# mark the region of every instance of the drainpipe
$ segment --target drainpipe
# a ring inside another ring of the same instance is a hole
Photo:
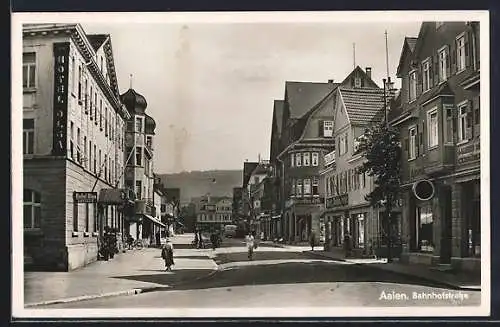
[[[278,157],[277,156],[277,160],[281,165],[281,172],[280,191],[280,204],[279,202],[281,215],[280,223],[281,237],[285,238],[284,237],[284,223],[283,218],[284,212],[284,182],[285,184],[284,175],[284,167],[285,169],[284,162]]]

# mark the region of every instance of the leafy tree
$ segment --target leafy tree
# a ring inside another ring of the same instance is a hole
[[[375,186],[372,192],[366,196],[366,200],[370,202],[372,206],[382,206],[385,208],[384,221],[384,225],[388,227],[386,234],[388,253],[387,251],[388,262],[392,261],[391,251],[392,243],[394,237],[393,232],[394,221],[393,220],[393,210],[399,197],[400,183],[400,170],[401,148],[399,137],[399,133],[397,129],[383,122],[367,129],[364,135],[359,139],[360,143],[360,150],[364,151],[366,159],[359,171],[362,173],[366,173],[370,176],[374,176],[374,182]]]

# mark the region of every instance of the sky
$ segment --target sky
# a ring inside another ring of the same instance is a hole
[[[146,113],[156,120],[155,153],[154,165],[156,173],[174,173],[184,171],[222,169],[242,169],[244,160],[256,161],[259,155],[268,160],[274,99],[283,99],[285,81],[327,82],[330,78],[339,83],[353,70],[354,63],[362,68],[372,67],[372,77],[379,86],[386,75],[386,44],[384,32],[387,31],[389,74],[399,87],[395,74],[405,36],[418,36],[420,22],[374,22],[370,23],[350,22],[293,23],[289,22],[243,23],[198,23],[191,21],[168,23],[81,23],[86,33],[110,33],[120,93],[126,92],[130,86],[145,97],[148,103]]]

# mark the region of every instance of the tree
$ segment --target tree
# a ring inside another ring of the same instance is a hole
[[[385,209],[384,222],[388,229],[386,233],[387,243],[387,256],[388,262],[392,261],[391,251],[393,236],[393,210],[399,197],[400,183],[400,170],[401,148],[399,140],[399,134],[397,129],[383,122],[366,130],[364,136],[359,138],[360,143],[359,146],[361,151],[364,151],[366,160],[360,169],[361,174],[366,172],[369,176],[374,176],[374,182],[375,186],[372,192],[366,196],[366,200],[370,202],[372,206],[383,206]]]

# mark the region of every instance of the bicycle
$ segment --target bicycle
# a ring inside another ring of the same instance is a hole
[[[133,249],[139,249],[137,250],[143,249],[144,246],[142,240],[136,240],[135,242],[134,240],[133,247],[132,245]]]

